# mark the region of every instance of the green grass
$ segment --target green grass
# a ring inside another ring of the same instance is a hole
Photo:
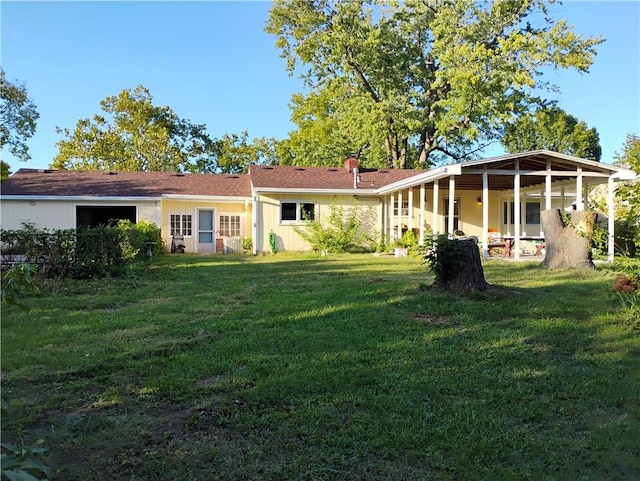
[[[485,275],[494,290],[462,298],[430,291],[431,276],[420,260],[362,255],[280,255],[252,257],[176,255],[154,260],[151,266],[123,279],[69,283],[32,302],[29,313],[13,308],[2,310],[2,388],[11,403],[10,417],[3,419],[3,439],[31,443],[42,438],[49,452],[44,460],[61,480],[355,480],[619,480],[640,478],[640,332],[634,329],[634,312],[624,308],[611,291],[615,267],[590,271],[547,271],[534,264],[491,261],[484,265]]]

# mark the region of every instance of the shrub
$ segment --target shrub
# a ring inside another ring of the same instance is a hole
[[[440,279],[446,283],[452,276],[464,263],[464,259],[462,255],[464,247],[462,243],[455,239],[450,239],[447,234],[441,234],[435,237],[431,236],[425,237],[425,248],[424,259],[428,265],[429,269],[435,274],[436,278]]]
[[[166,252],[158,227],[149,221],[142,220],[136,224],[126,221],[120,221],[117,225],[111,226],[85,227],[61,230],[36,229],[32,224],[26,224],[22,230],[0,230],[0,241],[2,249],[3,260],[11,263],[26,262],[38,265],[40,273],[45,277],[68,276],[79,278],[114,276],[121,275],[126,269],[127,264],[137,260],[146,258],[146,242],[154,242],[153,254],[160,255]]]
[[[357,204],[347,214],[343,205],[336,200],[334,200],[330,213],[325,222],[320,219],[314,219],[306,218],[304,222],[304,227],[294,227],[294,231],[315,250],[341,253],[358,248],[359,244],[360,212]]]
[[[161,255],[166,253],[166,248],[162,239],[159,228],[152,222],[143,219],[134,224],[128,220],[120,220],[116,226],[122,231],[123,236],[121,242],[123,242],[122,248],[125,259],[145,259],[147,256],[147,243],[152,242],[156,243],[152,247],[152,251],[153,255]]]

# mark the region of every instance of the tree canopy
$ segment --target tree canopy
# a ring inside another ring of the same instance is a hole
[[[626,183],[620,186],[617,191],[617,195],[626,203],[631,211],[635,212],[637,219],[640,219],[640,135],[633,133],[627,134],[621,153],[616,151],[615,158],[615,164],[635,171],[639,178],[634,181]],[[640,224],[637,228],[640,229]]]
[[[86,170],[94,169],[134,171],[168,171],[213,172],[217,171],[218,146],[207,134],[204,126],[179,118],[171,108],[153,105],[152,96],[146,88],[140,85],[132,90],[123,90],[118,95],[107,97],[99,103],[104,114],[95,114],[92,119],[79,119],[74,130],[57,128],[58,133],[65,135],[57,144],[59,151],[53,163],[53,168]]]
[[[27,141],[35,132],[39,114],[34,103],[28,96],[26,88],[23,84],[13,83],[6,79],[5,71],[0,66],[0,149],[8,147],[10,153],[21,161],[27,161],[31,158],[28,149]]]
[[[599,142],[599,136],[595,128],[589,128],[586,123],[556,107],[538,109],[533,113],[523,115],[516,121],[506,126],[502,142],[508,152],[512,153],[540,149],[546,149],[600,162],[601,156],[601,148]]]
[[[466,0],[353,0],[348,2],[325,0],[278,0],[272,6],[266,31],[277,37],[276,44],[285,59],[290,73],[301,72],[307,91],[292,98],[293,119],[298,127],[283,145],[281,162],[320,165],[341,161],[346,154],[360,151],[365,166],[424,167],[447,158],[458,160],[468,157],[483,144],[500,139],[504,125],[543,102],[540,93],[552,87],[541,78],[544,68],[574,68],[581,72],[588,71],[601,38],[587,38],[575,33],[566,21],[550,19],[544,0],[500,0],[493,2]]]

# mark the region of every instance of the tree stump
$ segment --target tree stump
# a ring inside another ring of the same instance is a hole
[[[477,290],[482,291],[487,290],[489,286],[485,279],[476,237],[466,239],[447,239],[448,247],[444,248],[443,243],[438,243],[437,253],[440,268],[436,270],[436,277],[432,287],[439,290],[447,290],[455,293],[466,294]]]
[[[596,222],[597,214],[587,211],[574,211],[566,224],[559,209],[552,209],[541,212],[541,222],[545,237],[546,249],[545,257],[541,265],[550,269],[569,267],[586,268],[595,268],[592,259],[591,240]]]

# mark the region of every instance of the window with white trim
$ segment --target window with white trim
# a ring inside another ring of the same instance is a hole
[[[220,236],[224,237],[241,236],[240,223],[240,215],[228,215],[220,215],[219,220],[219,230]]]
[[[401,216],[406,217],[409,215],[409,204],[408,200],[402,200]],[[398,217],[398,203],[394,203],[394,211],[393,213],[394,217]]]
[[[280,217],[280,222],[301,222],[305,220],[315,220],[315,204],[306,202],[281,202]]]
[[[170,231],[172,236],[175,235],[192,236],[192,214],[170,214]]]
[[[453,230],[460,230],[460,197],[454,197],[453,220]],[[443,200],[444,231],[444,232],[448,232],[449,218],[449,198],[445,197]]]

